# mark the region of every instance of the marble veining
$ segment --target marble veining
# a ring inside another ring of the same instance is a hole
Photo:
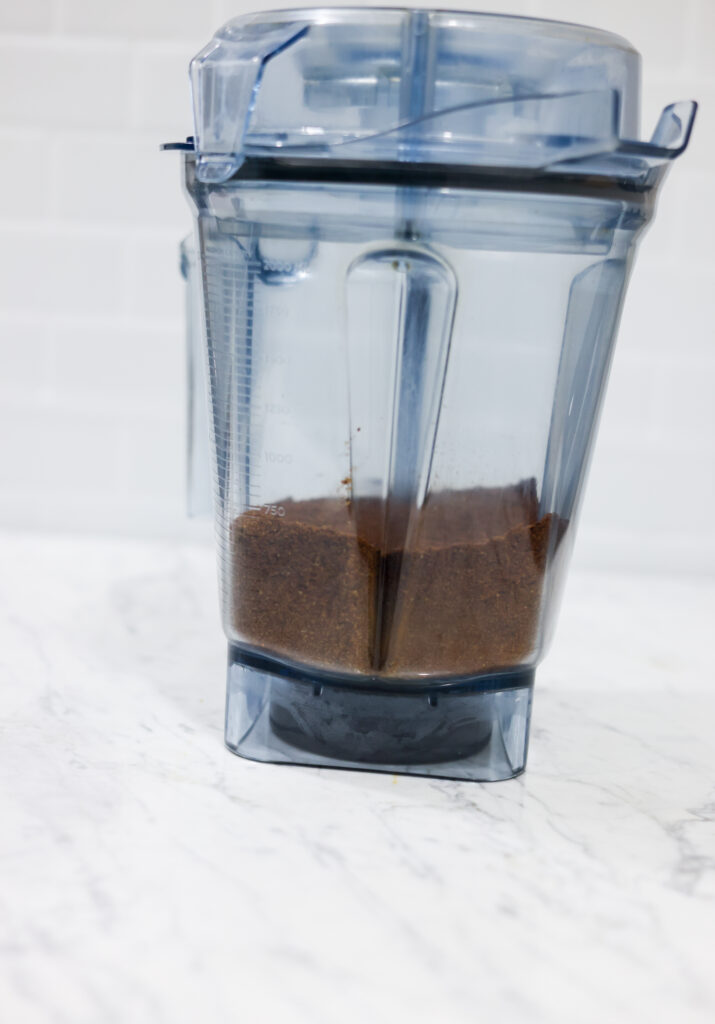
[[[709,646],[715,601],[713,580],[573,575],[552,653],[537,674],[530,758],[526,776],[490,785],[252,764],[232,756],[222,745],[224,661],[212,550],[204,545],[159,544],[4,533],[0,543],[0,1020],[20,1024],[159,1024],[238,1019],[319,1024],[427,1022],[708,1022],[715,1020],[715,745],[715,691]]]

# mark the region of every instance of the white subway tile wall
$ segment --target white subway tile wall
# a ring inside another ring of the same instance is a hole
[[[5,525],[175,536],[197,536],[184,514],[184,408],[183,295],[176,250],[191,225],[176,156],[158,153],[158,143],[191,133],[187,64],[223,20],[262,5],[256,0],[126,0],[123,4],[80,0],[24,0],[0,5],[0,522]],[[643,242],[627,299],[576,549],[577,563],[643,570],[715,571],[712,511],[715,506],[715,273],[713,179],[715,156],[715,0],[490,0],[484,8],[497,12],[566,19],[607,28],[628,37],[643,55],[643,134],[650,133],[664,104],[677,99],[698,98],[702,105],[691,150],[677,165],[662,194],[657,218]]]

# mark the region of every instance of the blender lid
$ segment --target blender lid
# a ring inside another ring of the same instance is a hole
[[[666,107],[651,142],[638,142],[640,56],[626,40],[602,31],[558,22],[475,13],[381,8],[315,8],[270,12],[238,17],[224,26],[190,64],[194,113],[194,142],[199,180],[217,183],[231,178],[248,158],[415,165],[446,165],[607,175],[647,182],[687,146],[696,106],[692,101]]]

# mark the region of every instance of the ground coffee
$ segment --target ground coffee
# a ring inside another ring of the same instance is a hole
[[[343,672],[398,677],[467,675],[512,667],[526,661],[535,646],[545,566],[550,546],[555,547],[566,525],[550,514],[539,517],[535,480],[508,487],[432,493],[421,511],[408,517],[409,530],[402,546],[393,548],[384,538],[401,511],[376,500],[348,501],[335,498],[280,502],[283,515],[250,511],[235,519],[231,528],[232,622],[239,637],[249,645],[302,663]]]

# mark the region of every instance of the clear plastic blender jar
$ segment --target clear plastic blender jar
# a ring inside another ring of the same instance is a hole
[[[186,188],[194,209],[202,280],[223,620],[229,646],[226,742],[235,752],[254,759],[486,780],[510,778],[525,767],[534,672],[553,627],[635,244],[650,217],[665,170],[687,144],[696,105],[684,102],[665,109],[651,142],[638,142],[639,56],[626,41],[606,33],[567,24],[478,14],[363,8],[294,10],[242,17],[227,24],[191,64],[196,133],[184,148]]]

